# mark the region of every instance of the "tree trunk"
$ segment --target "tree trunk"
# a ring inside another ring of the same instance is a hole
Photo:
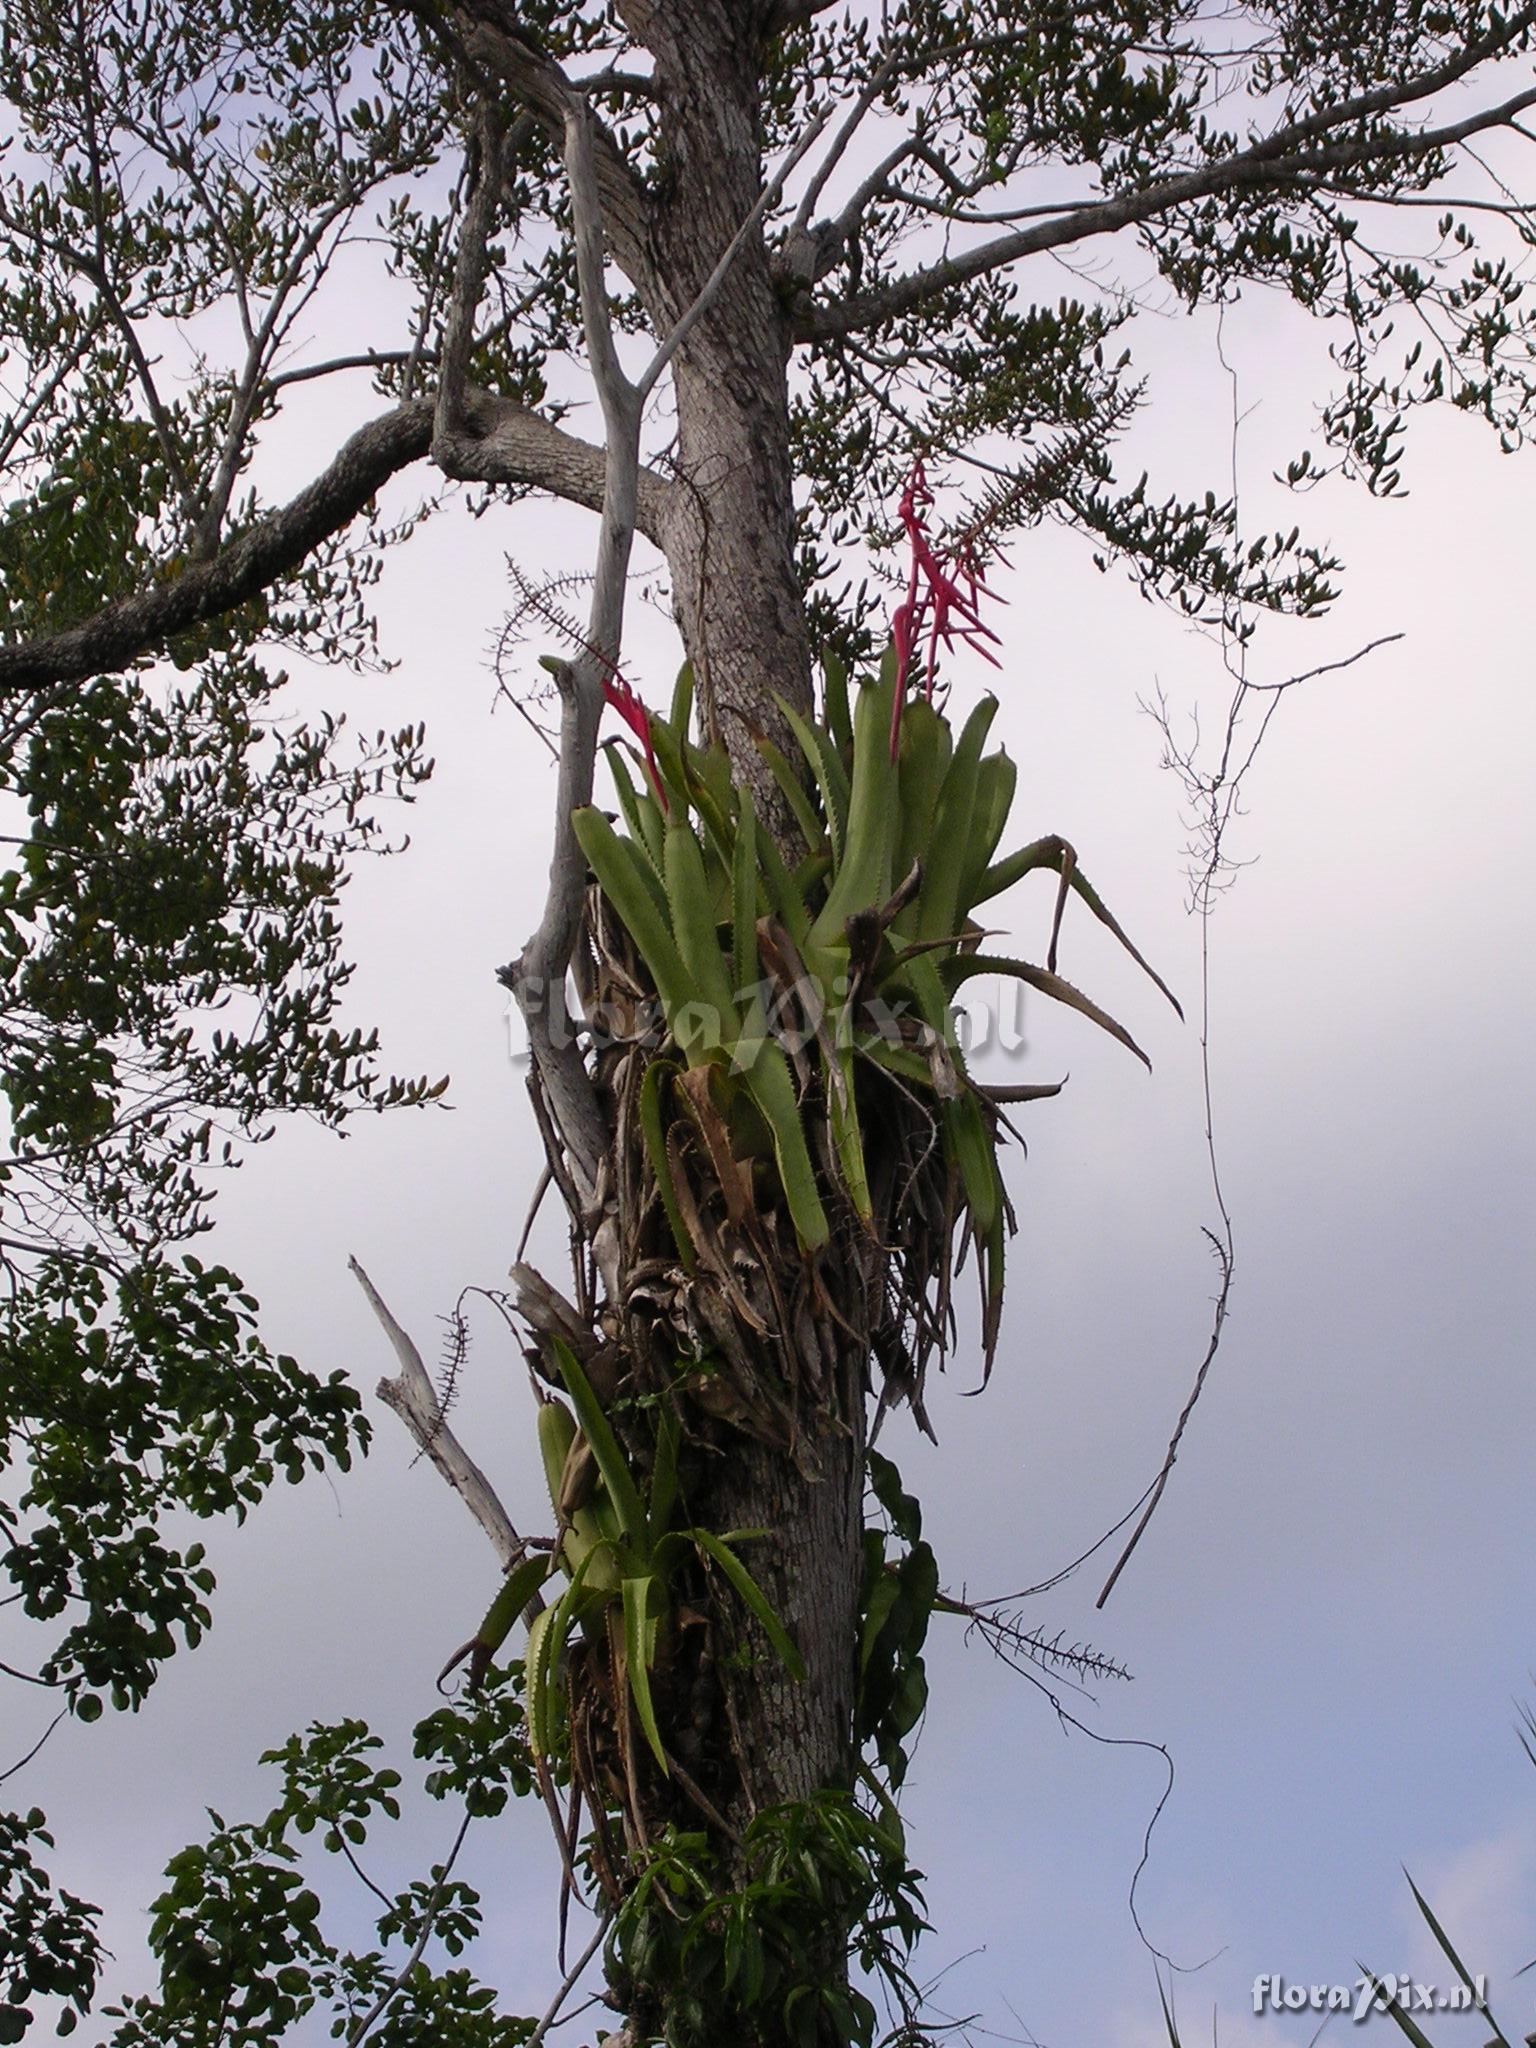
[[[810,711],[810,648],[796,567],[787,369],[791,337],[760,234],[752,234],[675,362],[678,495],[665,541],[677,615],[695,673],[705,734],[724,743],[740,783],[786,854],[799,850],[794,819],[755,742],[763,735],[799,759],[778,699]],[[858,1604],[862,1569],[865,1361],[821,1319],[805,1336],[801,1383],[784,1386],[783,1352],[758,1339],[765,1383],[781,1389],[793,1413],[794,1447],[733,1432],[725,1454],[709,1460],[701,1508],[713,1529],[762,1528],[772,1534],[749,1549],[751,1568],[803,1654],[809,1676],[797,1684],[753,1626],[756,1654],[748,1674],[723,1680],[740,1783],[728,1788],[726,1818],[737,1833],[764,1806],[851,1785]],[[702,0],[675,37],[649,19],[645,29],[664,81],[665,124],[653,269],[667,302],[652,309],[662,331],[691,305],[762,192],[761,54],[749,7]],[[844,1975],[844,1930],[830,1927],[824,1966],[830,1981]],[[800,1295],[799,1275],[787,1275],[782,1300]]]
[[[706,732],[726,746],[737,774],[783,842],[793,840],[793,822],[754,741],[762,733],[795,758],[793,743],[777,701],[781,697],[802,712],[810,708],[810,652],[795,565],[795,522],[788,408],[789,322],[771,277],[764,238],[751,234],[676,360],[678,503],[666,546],[678,619],[695,669]],[[653,268],[665,301],[652,309],[663,332],[695,303],[719,258],[761,197],[763,141],[759,116],[761,58],[755,31],[738,18],[751,10],[700,0],[687,31],[669,41],[658,29],[654,45],[667,108]]]
[[[825,1787],[850,1788],[852,1775],[851,1734],[856,1676],[857,1610],[862,1568],[863,1401],[850,1400],[842,1428],[824,1426],[820,1438],[803,1440],[799,1460],[779,1447],[740,1437],[721,1461],[701,1503],[714,1529],[759,1528],[771,1533],[743,1554],[806,1661],[806,1681],[795,1681],[763,1638],[745,1683],[731,1683],[734,1738],[739,1744],[743,1778],[726,1816],[738,1831],[764,1806],[806,1798]]]

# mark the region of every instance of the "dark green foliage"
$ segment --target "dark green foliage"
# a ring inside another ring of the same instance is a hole
[[[178,1630],[192,1642],[206,1625],[211,1578],[196,1551],[172,1553],[155,1534],[168,1509],[243,1515],[278,1473],[291,1480],[329,1460],[345,1465],[367,1437],[354,1390],[269,1353],[254,1331],[254,1304],[233,1274],[175,1249],[207,1228],[211,1177],[287,1108],[339,1125],[359,1108],[425,1102],[434,1089],[378,1078],[376,1035],[337,1023],[348,976],[336,906],[350,859],[385,845],[370,808],[387,795],[407,795],[427,772],[418,730],[380,737],[351,764],[340,759],[341,721],[279,727],[279,684],[249,656],[211,657],[195,684],[164,690],[139,677],[101,678],[18,717],[0,786],[25,806],[27,829],[0,884],[0,1021],[10,1145],[0,1168],[1,1252],[11,1285],[0,1311],[0,1459],[17,1471],[3,1565],[34,1617],[72,1616],[47,1661],[50,1680],[107,1689],[117,1705],[138,1704]]]
[[[1090,210],[1097,199],[1135,201],[1182,178],[1220,187],[1156,205],[1128,205],[1129,226],[1178,298],[1191,307],[1234,299],[1245,285],[1277,292],[1343,330],[1332,351],[1341,381],[1321,412],[1323,460],[1307,450],[1291,473],[1297,484],[1337,467],[1385,496],[1401,486],[1402,430],[1412,408],[1442,398],[1489,421],[1506,449],[1523,441],[1536,406],[1532,315],[1517,248],[1484,250],[1477,213],[1425,199],[1457,161],[1454,149],[1423,146],[1388,99],[1419,75],[1471,68],[1464,52],[1515,58],[1531,49],[1532,27],[1487,6],[1249,6],[1223,49],[1197,7],[1097,4],[1055,12],[981,0],[958,11],[930,0],[903,0],[874,25],[832,14],[784,39],[772,131],[781,147],[802,128],[810,89],[869,87],[894,136],[913,126],[923,147],[830,225],[818,264],[863,317],[804,309],[817,368],[795,399],[796,456],[813,514],[807,539],[821,575],[836,567],[814,542],[889,530],[889,511],[914,451],[968,466],[979,446],[996,474],[957,523],[994,534],[1049,518],[1080,528],[1156,596],[1237,627],[1244,606],[1310,612],[1330,601],[1335,561],[1296,533],[1257,540],[1237,532],[1232,505],[1171,495],[1116,472],[1115,447],[1148,395],[1128,348],[1108,349],[1154,300],[1124,245],[1075,243],[1097,292],[1053,304],[1034,300],[1003,261],[874,319],[862,310],[935,257],[936,240],[914,255],[916,227],[948,228],[952,253],[1029,228],[1053,205],[1012,213],[1022,194]],[[1388,97],[1337,134],[1299,137],[1275,174],[1215,179],[1215,169],[1282,124],[1303,124],[1370,90]],[[1529,222],[1511,205],[1512,241],[1530,242]],[[1404,237],[1413,206],[1430,233]],[[1491,186],[1487,202],[1512,201],[1508,187]],[[926,81],[915,111],[913,77]]]
[[[0,1814],[0,2043],[20,2042],[33,2022],[33,1999],[50,1998],[63,2002],[57,2032],[67,2035],[89,2009],[105,1958],[95,1928],[99,1910],[63,1890],[56,1891],[34,1857],[31,1846],[54,1847],[42,1812],[35,1809],[25,1816]]]
[[[316,1926],[322,1904],[295,1867],[296,1852],[282,1840],[266,1841],[260,1828],[228,1826],[215,1813],[210,1841],[183,1849],[167,1866],[168,1887],[151,1906],[149,1941],[161,1971],[161,2000],[131,1999],[125,2005],[116,2038],[122,2045],[174,2040],[193,2043],[227,2040],[241,2048],[276,2040],[315,2004],[315,1972],[331,1958]]]
[[[526,1796],[533,1784],[533,1772],[525,1732],[525,1713],[521,1698],[521,1667],[510,1672],[492,1666],[481,1686],[423,1720],[415,1730],[414,1746],[416,1757],[439,1764],[426,1776],[425,1789],[435,1799],[459,1798],[472,1817],[494,1817],[503,1812],[509,1798]]]
[[[424,171],[444,145],[446,101],[387,6],[305,8],[302,19],[270,0],[192,9],[99,0],[63,7],[23,0],[0,23],[0,72],[30,148],[0,181],[0,328],[14,362],[35,384],[23,439],[2,443],[21,491],[0,526],[4,624],[13,631],[83,614],[206,549],[228,524],[248,524],[257,500],[235,494],[249,457],[248,431],[272,412],[270,349],[251,350],[237,367],[203,356],[189,378],[157,380],[144,322],[196,324],[239,292],[253,333],[275,343],[368,198],[392,181]],[[339,655],[371,634],[355,602],[359,567],[336,555],[304,565],[287,597],[312,615]]]
[[[8,1541],[3,1563],[27,1613],[40,1621],[67,1618],[43,1665],[45,1680],[64,1687],[77,1712],[94,1718],[98,1688],[118,1707],[137,1706],[175,1646],[174,1630],[191,1646],[208,1626],[213,1579],[200,1544],[174,1550],[156,1534],[160,1519],[175,1508],[242,1517],[279,1472],[291,1482],[329,1460],[344,1467],[366,1436],[356,1393],[336,1375],[325,1381],[266,1351],[252,1331],[252,1305],[227,1270],[152,1257],[114,1279],[90,1265],[55,1257],[38,1268],[30,1291],[11,1306],[0,1335],[0,1378],[25,1475],[15,1506],[0,1509]]]
[[[841,1962],[853,1960],[907,2020],[914,2016],[919,1996],[905,1963],[925,1926],[919,1875],[908,1865],[898,1829],[862,1809],[849,1795],[829,1790],[811,1799],[768,1809],[751,1822],[742,1848],[746,1881],[729,1889],[705,1835],[671,1830],[657,1843],[618,1917],[609,1945],[610,1981],[623,1997],[635,1999],[642,2039],[660,2038],[668,2048],[709,2048],[723,2038],[752,2040],[761,2032],[810,2048],[836,2043],[871,2048],[879,2027],[876,2006],[858,1986],[841,1981]],[[852,1928],[847,1958],[828,1954],[828,1929]]]
[[[214,1813],[209,1838],[180,1852],[167,1866],[167,1887],[151,1908],[150,1945],[160,1970],[158,1995],[132,1998],[110,2012],[118,2021],[111,2048],[266,2048],[315,2011],[329,2011],[331,2037],[345,2040],[398,1978],[401,1986],[368,2038],[403,2048],[448,2041],[470,2048],[517,2048],[533,2024],[497,2013],[495,1994],[464,1969],[436,1970],[425,1957],[432,1941],[457,1958],[480,1931],[479,1894],[450,1875],[451,1860],[383,1902],[374,1922],[381,1948],[359,1953],[339,1946],[324,1933],[321,1901],[301,1863],[301,1841],[312,1836],[373,1888],[357,1861],[374,1821],[398,1819],[400,1774],[374,1764],[381,1743],[360,1720],[312,1728],[262,1759],[283,1772],[284,1796],[261,1823],[230,1825]],[[491,1731],[496,1710],[483,1704],[460,1715],[463,1757],[478,1747],[483,1770],[493,1748],[509,1746]],[[429,1754],[442,1739],[442,1715],[417,1730],[418,1754]],[[527,1782],[525,1750],[513,1774]]]
[[[293,1736],[281,1749],[265,1753],[261,1762],[282,1768],[286,1795],[269,1819],[268,1827],[278,1832],[291,1825],[301,1836],[324,1824],[323,1847],[335,1851],[345,1842],[357,1848],[367,1840],[367,1822],[375,1810],[392,1820],[400,1818],[400,1804],[395,1794],[401,1780],[398,1771],[373,1769],[370,1756],[384,1745],[362,1722],[353,1720],[331,1726],[313,1725],[305,1738]]]
[[[498,2012],[496,1990],[479,1983],[466,1968],[432,1971],[420,1963],[411,1969],[367,2037],[378,2048],[436,2048],[451,2041],[453,2048],[519,2048],[534,2031],[535,2021]],[[346,2040],[350,2029],[372,2010],[393,1981],[374,1956],[361,1958],[343,1957],[337,1971],[337,1990],[346,2003],[338,2007],[330,2028],[333,2039]]]
[[[382,800],[409,796],[429,771],[419,727],[350,747],[341,717],[296,721],[266,649],[275,643],[356,666],[373,658],[367,595],[388,532],[375,525],[361,551],[326,545],[258,601],[171,644],[178,682],[140,669],[0,704],[0,796],[11,858],[0,878],[0,1061],[6,1133],[0,1164],[0,1462],[11,1469],[0,1559],[27,1615],[70,1623],[45,1652],[42,1674],[90,1716],[98,1693],[137,1706],[178,1637],[192,1644],[208,1625],[212,1580],[198,1545],[175,1549],[159,1533],[170,1510],[244,1515],[275,1477],[348,1460],[367,1441],[356,1392],[267,1351],[238,1278],[179,1249],[208,1227],[212,1180],[285,1109],[337,1126],[358,1109],[425,1101],[434,1090],[378,1075],[376,1034],[340,1021],[348,977],[337,908],[352,860],[389,847],[375,816]],[[19,6],[0,26],[0,65],[29,146],[0,175],[0,322],[10,382],[27,394],[1,433],[0,637],[59,628],[179,571],[219,530],[237,534],[258,508],[234,497],[251,425],[271,407],[259,384],[204,367],[164,397],[132,340],[144,320],[195,321],[225,296],[233,270],[251,295],[302,287],[316,227],[348,213],[377,180],[426,161],[442,132],[430,94],[378,120],[355,96],[337,129],[319,113],[317,80],[343,86],[357,16],[311,14],[300,37],[269,6],[244,17],[128,6],[63,11]],[[246,189],[223,151],[225,106],[236,105],[263,199]],[[406,86],[414,60],[389,46],[380,9],[374,76]],[[122,183],[130,148],[160,168]]]
[[[906,1740],[921,1718],[927,1704],[927,1682],[922,1653],[928,1625],[939,1590],[937,1566],[931,1547],[922,1539],[920,1504],[903,1489],[897,1467],[873,1449],[868,1455],[871,1488],[890,1521],[888,1532],[870,1526],[864,1536],[864,1581],[861,1600],[860,1681],[855,1730],[861,1745],[872,1743],[893,1792],[903,1784],[907,1767]]]

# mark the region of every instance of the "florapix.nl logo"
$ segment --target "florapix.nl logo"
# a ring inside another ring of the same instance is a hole
[[[701,1000],[669,1020],[654,992],[606,986],[600,994],[580,995],[572,985],[521,978],[506,1011],[510,1056],[517,1065],[528,1060],[527,1022],[530,1012],[543,1021],[548,1042],[558,1051],[576,1042],[595,1052],[636,1045],[657,1049],[669,1037],[715,1043],[734,1038],[731,1060],[738,1065],[750,1063],[753,1046],[763,1037],[773,1037],[791,1057],[804,1052],[828,1033],[848,1030],[848,982],[841,977],[826,989],[813,974],[803,973],[791,981],[771,977],[734,993],[738,1011],[756,1019],[755,1032],[737,1034]],[[965,1059],[992,1053],[1016,1060],[1026,1054],[1025,986],[1012,980],[953,1008],[954,1043]],[[865,990],[859,1005],[859,1036],[879,1035],[887,1044],[940,1054],[931,1029],[900,998],[893,1004]]]
[[[1374,2015],[1487,2011],[1486,1979],[1482,1973],[1444,1989],[1415,1979],[1409,1974],[1362,1975],[1351,1983],[1329,1985],[1293,1983],[1277,1973],[1256,1976],[1252,1991],[1252,2009],[1255,2014],[1270,2012],[1346,2013],[1356,2025]]]

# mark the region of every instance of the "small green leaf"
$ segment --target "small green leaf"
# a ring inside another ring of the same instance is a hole
[[[894,1574],[886,1571],[876,1580],[871,1592],[861,1635],[859,1672],[861,1677],[865,1674],[881,1631],[901,1595],[901,1588]]]
[[[752,1065],[743,1078],[771,1130],[778,1169],[798,1237],[806,1249],[816,1249],[828,1242],[831,1230],[821,1201],[789,1063],[782,1047],[772,1038],[761,1041]]]
[[[725,1542],[708,1531],[695,1529],[691,1534],[696,1544],[723,1572],[743,1602],[758,1621],[781,1660],[794,1678],[803,1682],[806,1675],[804,1662],[782,1624],[750,1573]]]
[[[759,910],[759,867],[757,855],[757,822],[751,792],[744,788],[741,792],[732,865],[732,972],[736,993],[742,997],[761,978],[756,933]]]
[[[505,1640],[514,1621],[541,1589],[553,1567],[553,1559],[546,1554],[539,1553],[525,1557],[512,1568],[476,1632],[475,1643],[488,1663]]]
[[[698,839],[690,825],[674,821],[666,828],[664,852],[664,874],[673,930],[688,980],[688,992],[682,1003],[676,1005],[663,994],[669,1024],[691,1063],[699,1056],[734,1043],[740,1031],[730,972],[719,941],[714,900]],[[678,1025],[685,1009],[697,1015],[698,1025],[684,1036]]]
[[[665,1402],[660,1408],[655,1452],[649,1491],[648,1538],[654,1560],[655,1548],[668,1533],[677,1497],[678,1457],[681,1427],[675,1408]]]
[[[838,748],[849,749],[853,746],[853,732],[846,666],[831,649],[823,650],[821,660],[824,688],[825,721]]]
[[[848,773],[831,739],[823,728],[803,718],[782,696],[777,700],[800,745],[817,785],[830,836],[835,864],[841,861],[844,849],[851,792]],[[815,845],[816,841],[808,840],[808,845]]]
[[[629,1692],[646,1739],[664,1775],[670,1776],[670,1768],[656,1718],[649,1679],[648,1640],[648,1607],[654,1580],[653,1575],[646,1574],[623,1579],[622,1592],[626,1668]]]
[[[646,1067],[640,1092],[640,1118],[643,1138],[679,1257],[686,1271],[694,1271],[696,1256],[694,1245],[677,1198],[667,1140],[666,1121],[663,1114],[661,1090],[679,1071],[676,1062],[655,1058]]]
[[[615,739],[606,744],[605,751],[621,809],[633,843],[643,849],[659,882],[662,872],[664,821],[660,807],[653,795],[636,789],[624,763],[624,743]]]
[[[686,743],[692,713],[695,689],[695,678],[692,663],[686,660],[678,671],[670,707],[668,723],[679,744]]]
[[[573,824],[577,839],[602,888],[639,948],[670,1021],[689,999],[693,988],[675,939],[656,900],[653,875],[647,880],[648,864],[633,843],[618,836],[602,813],[591,806],[574,813]]]
[[[815,850],[822,844],[826,834],[826,829],[795,769],[775,743],[764,736],[757,735],[756,745],[793,813],[807,849]]]
[[[592,1449],[623,1539],[633,1544],[644,1541],[646,1519],[635,1482],[611,1426],[585,1374],[571,1349],[557,1336],[550,1340],[557,1367],[571,1396],[582,1429]]]

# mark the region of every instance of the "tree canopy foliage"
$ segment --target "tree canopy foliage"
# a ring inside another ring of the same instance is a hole
[[[591,614],[525,577],[506,633],[546,641],[561,710],[561,783],[548,914],[508,977],[530,1021],[543,1134],[578,1244],[573,1303],[525,1277],[523,1324],[600,1477],[550,1474],[562,1543],[596,1487],[607,1507],[537,1643],[591,1640],[608,1676],[587,1734],[551,1732],[539,1653],[418,1733],[435,1792],[488,1817],[515,1791],[576,1784],[597,1828],[567,1871],[607,1901],[610,1989],[631,2039],[870,2040],[876,2019],[847,1962],[901,1974],[921,1918],[894,1808],[938,1583],[900,1478],[865,1452],[865,1393],[921,1400],[921,1361],[956,1340],[947,1284],[956,1234],[977,1241],[995,1335],[1005,1218],[996,1115],[944,1047],[954,988],[977,970],[975,904],[1041,865],[1114,926],[1068,847],[1039,840],[995,876],[1012,776],[925,704],[939,639],[916,641],[921,566],[931,627],[975,622],[987,562],[1020,529],[1059,521],[1154,598],[1244,637],[1262,612],[1323,609],[1338,569],[1319,538],[1244,532],[1224,490],[1192,496],[1124,468],[1121,445],[1147,395],[1133,352],[1141,314],[1273,291],[1324,322],[1335,376],[1289,483],[1340,474],[1383,496],[1401,487],[1411,414],[1444,400],[1521,446],[1536,408],[1528,266],[1536,8],[1428,4],[775,0],[391,0],[292,7],[279,0],[15,0],[0,23],[0,786],[4,792],[0,1383],[11,1497],[0,1509],[5,1573],[38,1645],[35,1676],[79,1718],[141,1705],[165,1659],[209,1626],[212,1574],[175,1516],[245,1515],[275,1477],[350,1459],[368,1440],[358,1391],[267,1352],[240,1278],[188,1250],[209,1225],[212,1175],[292,1109],[327,1122],[433,1099],[443,1083],[387,1077],[374,1034],[338,1021],[349,972],[338,905],[353,861],[393,846],[385,812],[429,774],[424,723],[353,745],[340,708],[296,724],[283,663],[357,672],[378,660],[371,595],[391,553],[453,497],[516,534],[521,500],[542,493],[601,514]],[[347,2039],[525,2039],[464,1972],[421,1962],[430,1936],[458,1954],[478,1906],[446,1871],[386,1906],[376,1955],[327,1943],[296,1867],[295,1833],[350,1855],[395,1795],[351,1723],[275,1752],[285,1802],[178,1858],[152,1921],[163,1986],[119,2013],[117,2041],[275,2041],[319,2001]],[[888,986],[920,1019],[875,1077],[836,1044],[719,1077],[761,1022],[730,1007],[785,937],[852,975],[848,1030]],[[40,1815],[3,1823],[0,2036],[19,2039],[38,1994],[89,2007],[99,1964],[88,1907],[42,1878]],[[679,1636],[672,1707],[706,1729],[692,1792],[650,1692],[655,1600],[738,1617],[762,1723],[726,1757],[729,1688]],[[625,575],[637,531],[664,555],[690,679],[670,722],[643,713],[621,671]],[[620,984],[661,998],[666,1056],[625,1063],[563,1018],[572,961],[583,1005]],[[641,1267],[675,1258],[656,1325],[711,1303],[680,1406],[626,1319]],[[621,842],[588,809],[605,698],[639,738]],[[686,977],[734,969],[725,1037],[690,1038],[664,985],[673,942]],[[898,1198],[862,1150],[877,1120],[944,1164]],[[676,1518],[667,1471],[737,1430],[736,1478],[694,1478],[706,1520]],[[963,876],[918,875],[934,827],[989,843]],[[356,426],[283,494],[312,437],[317,386]],[[891,783],[855,728],[885,691]],[[1054,952],[1033,984],[1126,1035],[1056,973]],[[767,1278],[751,1300],[730,1266],[743,1229]],[[549,1553],[479,1650],[482,1681]],[[379,493],[418,471],[421,502],[387,521]],[[779,1547],[769,1567],[726,1536],[764,1522]],[[821,1229],[862,1247],[834,1286]],[[596,394],[601,442],[566,424]],[[889,826],[867,859],[860,817]]]

